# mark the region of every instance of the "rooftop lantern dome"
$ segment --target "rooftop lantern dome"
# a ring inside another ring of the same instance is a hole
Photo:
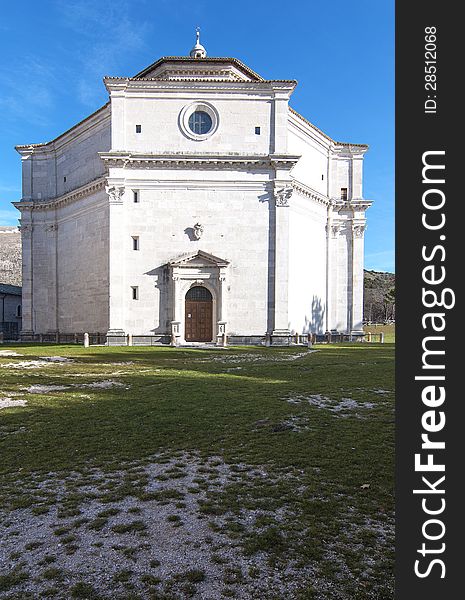
[[[196,29],[196,43],[195,45],[190,52],[190,57],[193,58],[206,58],[207,54],[207,53],[204,47],[200,43],[200,29],[198,26]]]

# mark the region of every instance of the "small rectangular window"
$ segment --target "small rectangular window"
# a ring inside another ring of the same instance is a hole
[[[136,124],[136,133],[141,133],[141,126],[140,124]]]
[[[132,299],[134,300],[138,300],[139,298],[139,290],[138,286],[133,286],[131,287],[132,293]]]
[[[133,246],[133,250],[139,250],[139,237],[137,236],[132,236]]]
[[[255,127],[255,133],[256,135],[260,135],[261,134],[261,130],[259,126]]]
[[[139,192],[136,190],[134,190],[133,193],[133,201],[134,203],[138,203],[139,201]]]
[[[341,188],[341,199],[346,201],[348,198],[348,189],[346,188]]]

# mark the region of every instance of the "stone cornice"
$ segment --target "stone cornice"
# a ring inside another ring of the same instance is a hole
[[[369,147],[366,145],[348,143],[340,142],[335,142],[331,149],[333,155],[337,156],[341,156],[343,158],[357,158],[362,159],[364,155],[367,151]]]
[[[301,157],[301,155],[295,155],[281,154],[283,155],[275,154],[271,154],[269,158],[270,158],[270,162],[272,167],[276,169],[291,169],[298,161]]]
[[[342,200],[339,198],[334,198],[330,200],[336,211],[347,210],[352,210],[365,211],[372,206],[373,202],[374,201],[362,199],[354,199],[346,201]]]
[[[203,168],[214,169],[247,168],[253,167],[258,168],[289,169],[296,164],[301,156],[289,155],[252,155],[207,153],[197,154],[182,153],[178,154],[139,154],[113,151],[115,152],[102,152],[98,154],[108,168],[114,167],[133,168],[174,168],[179,169],[199,166]]]
[[[219,90],[223,91],[227,90],[243,92],[247,90],[268,91],[279,89],[292,93],[297,84],[297,80],[264,80],[256,81],[234,80],[206,78],[197,77],[191,78],[173,78],[169,79],[149,78],[134,78],[112,77],[105,77],[103,80],[106,87],[109,92],[123,92],[133,90],[167,90],[172,89],[181,90],[186,89],[192,91],[194,83],[196,90],[201,89],[213,91]]]
[[[27,210],[31,210],[35,211],[40,210],[47,210],[56,208],[65,204],[68,204],[79,199],[90,195],[98,191],[104,190],[107,182],[106,178],[100,178],[58,197],[40,201],[21,201],[11,203],[20,211]]]
[[[16,202],[12,202],[13,206],[22,212],[23,211],[27,211],[31,210],[34,206],[34,202],[30,201],[20,201]]]
[[[300,182],[295,179],[293,179],[291,183],[293,188],[301,195],[306,197],[320,204],[327,206],[332,203],[330,199],[319,192],[304,184]]]

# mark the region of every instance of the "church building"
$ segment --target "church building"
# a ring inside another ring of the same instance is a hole
[[[334,141],[289,106],[290,98],[297,84],[296,80],[266,80],[236,58],[208,57],[198,38],[189,56],[163,57],[133,77],[104,77],[110,99],[104,106],[50,142],[16,146],[22,160],[22,199],[13,204],[20,210],[23,260],[22,339],[34,334],[100,332],[109,336],[144,335],[162,343],[220,343],[225,333],[231,343],[288,344],[293,334],[337,332],[358,334],[362,329],[365,211],[371,204],[362,194],[362,164],[367,145]]]

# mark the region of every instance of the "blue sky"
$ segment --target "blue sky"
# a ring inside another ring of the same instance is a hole
[[[289,3],[273,0],[238,0],[227,2],[215,0],[24,0],[4,3],[0,10],[0,116],[0,225],[17,225],[18,213],[10,203],[21,198],[21,164],[14,145],[49,141],[105,103],[108,96],[101,80],[104,75],[132,76],[163,55],[187,55],[195,40],[195,26],[201,26],[201,40],[210,56],[235,56],[266,78],[298,79],[299,83],[291,99],[291,106],[336,140],[369,144],[364,171],[364,197],[376,201],[367,213],[368,221],[365,250],[365,267],[371,269],[394,272],[394,0],[332,0],[299,0]]]

